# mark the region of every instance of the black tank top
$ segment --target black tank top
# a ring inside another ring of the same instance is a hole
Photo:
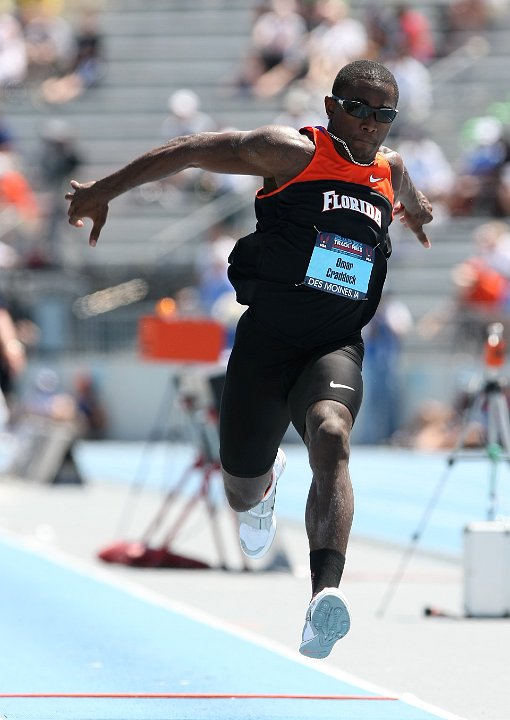
[[[295,345],[307,348],[356,340],[377,309],[386,277],[387,259],[392,252],[387,230],[391,222],[394,197],[389,163],[383,153],[377,153],[374,163],[367,167],[356,165],[339,156],[326,129],[319,127],[301,129],[312,135],[316,148],[312,160],[300,174],[273,192],[258,191],[255,201],[257,224],[255,232],[238,240],[230,256],[229,276],[240,303],[249,305],[256,320],[271,333]]]

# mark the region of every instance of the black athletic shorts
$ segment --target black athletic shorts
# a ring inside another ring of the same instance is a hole
[[[271,467],[282,439],[291,421],[302,438],[305,433],[306,414],[309,406],[316,401],[328,399],[339,401],[348,408],[354,421],[361,405],[363,390],[361,370],[364,350],[362,340],[357,337],[355,342],[338,347],[330,345],[311,349],[303,349],[281,341],[268,333],[247,310],[239,321],[226,375],[220,410],[220,456],[223,467],[230,474],[242,477],[255,477],[265,473]]]

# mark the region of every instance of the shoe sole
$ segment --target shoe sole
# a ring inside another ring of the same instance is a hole
[[[329,594],[320,600],[315,608],[309,621],[315,633],[315,637],[301,645],[299,650],[301,654],[311,658],[322,659],[328,656],[336,642],[345,636],[350,628],[350,615],[348,607],[345,601],[337,595]]]

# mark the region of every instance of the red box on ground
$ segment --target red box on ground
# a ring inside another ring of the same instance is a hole
[[[221,324],[206,318],[197,318],[165,319],[155,316],[142,316],[139,323],[139,348],[142,359],[154,361],[203,362],[217,362],[225,345],[225,329]]]

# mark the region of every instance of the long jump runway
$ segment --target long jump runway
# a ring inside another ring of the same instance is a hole
[[[0,597],[0,718],[11,720],[134,720],[268,719],[421,720],[453,716],[397,698],[342,673],[238,631],[175,604],[92,566],[71,562],[55,553],[48,553],[4,535],[0,539],[1,592]]]

